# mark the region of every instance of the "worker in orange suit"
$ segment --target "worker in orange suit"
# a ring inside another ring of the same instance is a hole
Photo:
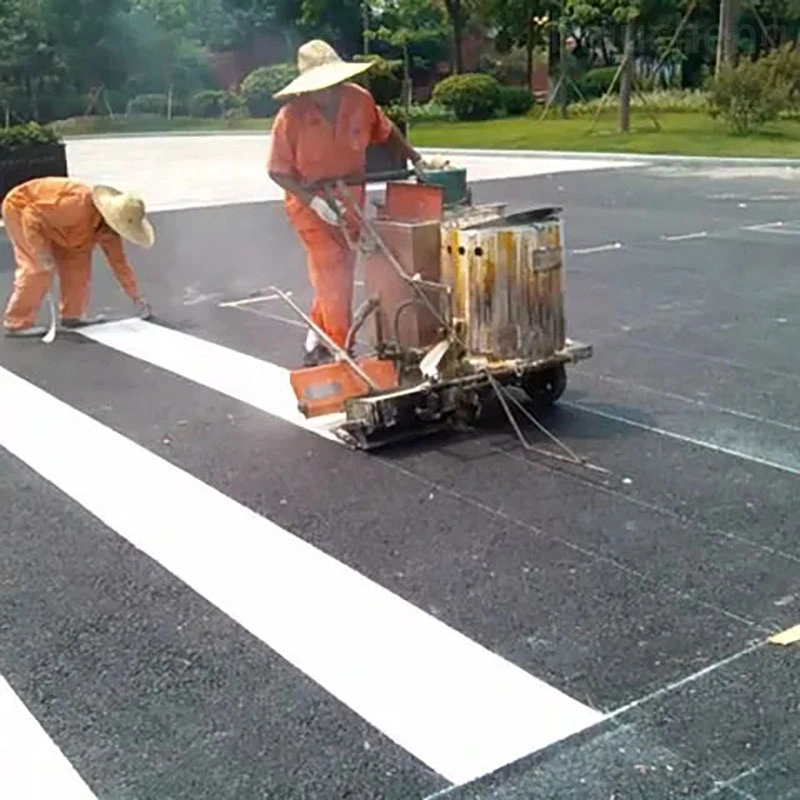
[[[8,237],[12,244],[16,265],[13,290],[5,311],[4,328],[8,336],[37,336],[45,330],[35,325],[40,306],[51,287],[54,274],[57,270],[60,286],[60,313],[63,327],[76,327],[85,323],[90,290],[93,250],[96,244],[102,248],[110,266],[125,293],[137,306],[142,317],[150,316],[149,304],[139,293],[135,274],[126,257],[122,242],[123,238],[144,248],[151,248],[155,238],[152,226],[145,216],[144,204],[140,199],[105,186],[90,186],[64,177],[47,177],[31,180],[12,189],[3,201],[2,212]]]
[[[367,90],[348,81],[373,66],[368,63],[347,63],[325,42],[313,40],[298,49],[299,76],[274,96],[278,99],[291,98],[279,111],[273,125],[268,170],[270,177],[286,191],[285,204],[288,216],[306,251],[309,276],[315,295],[309,317],[338,345],[344,348],[351,323],[355,257],[342,230],[342,225],[354,244],[358,239],[359,231],[356,216],[339,193],[334,191],[335,207],[330,204],[321,191],[308,188],[317,181],[364,177],[367,146],[374,144],[387,145],[409,159],[419,172],[421,158],[382,111]],[[305,344],[304,364],[309,367],[329,360],[332,354],[311,329]],[[363,208],[366,192],[363,184],[349,187],[349,193]]]

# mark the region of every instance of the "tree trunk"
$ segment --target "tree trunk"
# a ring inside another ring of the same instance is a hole
[[[630,103],[633,79],[634,61],[634,22],[628,21],[625,26],[623,57],[626,62],[620,77],[619,112],[619,130],[623,133],[628,133],[630,129]]]
[[[526,58],[527,78],[528,88],[532,93],[534,89],[533,63],[534,39],[534,25],[532,14],[528,21],[526,41]]]
[[[171,81],[168,88],[167,101],[167,119],[172,121],[173,96],[173,86]]]
[[[452,66],[454,74],[461,74],[463,71],[463,60],[462,47],[464,26],[462,16],[462,0],[446,0],[446,6],[453,30],[453,53]]]
[[[562,18],[559,21],[559,80],[560,84],[559,95],[559,100],[560,114],[562,119],[568,118],[569,91],[569,84],[567,76],[567,49],[566,45],[567,31]]]
[[[718,31],[718,41],[716,57],[716,74],[724,66],[735,66],[737,59],[738,52],[736,32],[736,22],[738,18],[740,7],[740,0],[720,0],[720,9]]]
[[[406,126],[406,138],[410,143],[410,130],[411,126],[410,117],[410,109],[412,102],[412,81],[411,76],[409,47],[407,43],[403,46],[404,88],[404,114]]]

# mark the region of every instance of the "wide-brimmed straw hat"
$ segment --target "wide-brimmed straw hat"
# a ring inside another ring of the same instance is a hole
[[[107,224],[117,233],[124,238],[141,247],[148,249],[154,245],[155,235],[153,227],[146,217],[144,202],[138,197],[118,190],[108,186],[97,185],[92,188],[92,196],[94,204]]]
[[[304,44],[298,49],[297,62],[300,75],[281,90],[273,95],[276,99],[318,91],[338,85],[368,70],[374,65],[370,62],[356,63],[344,61],[330,45],[322,40],[313,40]]]

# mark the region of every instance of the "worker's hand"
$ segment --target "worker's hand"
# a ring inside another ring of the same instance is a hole
[[[335,226],[339,224],[339,219],[335,211],[326,200],[321,197],[317,196],[313,198],[310,204],[310,208],[324,221],[329,224]]]
[[[150,318],[152,314],[151,308],[147,300],[142,297],[137,297],[134,301],[141,319],[146,320]]]

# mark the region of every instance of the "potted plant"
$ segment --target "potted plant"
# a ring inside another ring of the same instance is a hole
[[[42,177],[67,177],[66,146],[57,133],[34,122],[0,129],[0,203],[12,188],[31,179]]]

